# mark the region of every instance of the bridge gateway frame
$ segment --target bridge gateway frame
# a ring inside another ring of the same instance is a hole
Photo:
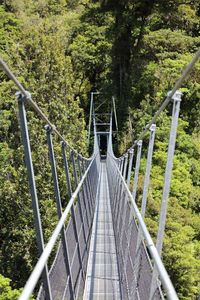
[[[62,231],[62,241],[60,248],[62,248],[68,289],[63,292],[71,299],[77,299],[78,295],[73,282],[72,267],[69,256],[70,256],[66,239],[66,230],[64,226],[67,216],[71,213],[74,231],[76,252],[79,258],[80,266],[78,267],[79,287],[81,280],[84,285],[84,269],[81,265],[82,255],[80,236],[81,236],[81,231],[85,241],[85,251],[88,255],[87,241],[89,241],[92,221],[92,211],[95,207],[95,199],[97,190],[100,159],[94,121],[94,134],[95,138],[94,147],[94,152],[91,158],[87,159],[78,154],[68,143],[31,98],[30,94],[25,90],[4,62],[0,59],[0,65],[9,77],[16,85],[20,91],[17,95],[19,106],[20,123],[24,148],[33,208],[35,220],[40,257],[20,297],[20,300],[29,298],[42,273],[46,299],[53,299],[49,278],[50,273],[47,267],[47,261],[59,235]],[[140,136],[133,145],[123,157],[117,159],[114,155],[112,148],[112,142],[111,137],[112,129],[110,125],[110,129],[107,163],[107,170],[110,182],[113,205],[115,215],[118,208],[122,210],[125,205],[122,202],[117,204],[115,197],[118,196],[118,199],[124,199],[130,207],[130,215],[137,219],[138,232],[137,239],[137,253],[141,244],[145,245],[150,253],[153,264],[153,272],[151,277],[150,292],[148,296],[151,300],[155,293],[159,288],[157,278],[159,277],[168,299],[178,299],[176,293],[160,258],[165,225],[170,183],[170,179],[172,168],[177,126],[181,95],[177,90],[180,86],[200,56],[200,48],[191,62],[186,68],[183,73],[151,121]],[[47,128],[47,135],[51,160],[52,172],[54,180],[54,189],[57,202],[59,221],[49,241],[45,247],[44,246],[36,188],[32,161],[30,144],[26,116],[26,110],[25,105],[32,105],[31,106],[48,126]],[[165,177],[160,221],[157,242],[155,247],[146,227],[143,219],[145,212],[151,162],[153,148],[154,134],[153,128],[157,118],[172,99],[174,99],[171,128]],[[63,212],[60,204],[58,180],[56,172],[56,168],[51,133],[57,134],[62,144],[62,148],[64,168],[66,175],[66,182],[70,199],[68,204]],[[137,182],[141,149],[141,141],[149,129],[150,135],[148,155],[145,177],[145,183],[143,195],[142,210],[141,215],[135,201],[135,195],[137,187]],[[70,189],[70,181],[68,171],[68,162],[65,155],[65,146],[70,153],[73,169],[76,189],[73,193]],[[134,148],[138,147],[133,192],[132,194],[129,190]],[[131,298],[134,292],[135,297],[139,297],[138,272],[136,263],[136,280],[134,291],[129,290]],[[77,232],[77,211],[79,211],[80,233]],[[125,225],[125,213],[123,210],[122,217],[123,228]],[[120,235],[118,248],[122,247],[123,239]],[[87,240],[85,234],[85,228],[86,221],[88,225]],[[125,265],[128,251],[126,248],[125,255]],[[91,203],[87,206],[85,202],[87,199]],[[80,179],[78,184],[78,176],[77,171],[78,169]],[[91,218],[89,225],[88,220],[89,213]],[[119,234],[119,222],[116,228]],[[121,279],[127,275],[121,275]],[[113,183],[114,177],[117,180]],[[127,245],[131,245],[129,240]],[[87,265],[87,258],[85,262]],[[74,154],[76,158],[75,162]]]

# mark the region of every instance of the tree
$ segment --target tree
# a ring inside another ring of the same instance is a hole
[[[23,2],[17,1],[9,8],[13,13],[7,12],[1,6],[1,13],[5,17],[1,18],[3,34],[5,40],[0,49],[4,58],[20,81],[31,93],[33,99],[67,140],[84,155],[86,154],[86,136],[84,115],[78,98],[74,98],[72,86],[76,84],[70,56],[66,55],[66,50],[69,45],[69,39],[75,27],[71,28],[71,19],[67,16],[62,17],[52,10],[46,16],[40,16],[35,13],[36,4],[31,1]],[[1,159],[0,168],[0,200],[1,248],[0,253],[2,260],[0,272],[4,275],[12,279],[12,286],[19,288],[24,285],[38,257],[32,211],[26,170],[24,164],[24,154],[18,122],[16,100],[14,96],[16,88],[3,72],[1,72],[0,98],[0,107],[1,111],[0,120],[1,124],[0,129],[1,133],[0,154]],[[47,242],[57,222],[57,216],[52,183],[52,177],[49,163],[44,124],[30,108],[26,105],[30,138],[35,175],[45,240]],[[54,144],[58,169],[60,187],[63,206],[67,205],[66,186],[61,157],[60,142],[54,135]],[[5,47],[8,54],[3,53]],[[25,8],[21,12],[21,5]],[[20,14],[20,23],[17,19]]]
[[[2,276],[1,274],[0,276],[0,300],[4,300],[6,299],[13,300],[17,300],[20,294],[20,290],[14,289],[13,291],[10,285],[10,282],[11,280]]]

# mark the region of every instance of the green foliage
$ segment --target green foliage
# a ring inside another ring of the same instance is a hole
[[[179,120],[176,149],[175,153],[170,193],[168,215],[165,234],[163,258],[167,269],[178,293],[181,299],[195,299],[195,295],[197,295],[199,290],[199,272],[200,268],[199,259],[199,229],[197,225],[200,221],[199,215],[195,212],[194,207],[199,205],[200,198],[198,200],[199,190],[199,186],[194,184],[195,178],[191,172],[193,165],[198,165],[200,154],[191,136],[185,132],[188,125],[185,121]],[[164,167],[166,163],[166,158],[167,142],[169,131],[169,126],[166,126],[168,117],[163,115],[156,131],[156,136],[155,149],[151,174],[151,181],[148,199],[147,222],[150,231],[155,238],[157,233],[159,212],[162,195],[164,175]]]
[[[112,60],[110,66],[111,72],[104,73],[112,80],[114,90],[117,96],[117,111],[119,119],[124,127],[119,139],[119,151],[123,152],[137,136],[149,121],[163,99],[179,77],[183,68],[190,62],[199,45],[199,18],[197,12],[197,6],[190,4],[185,5],[178,1],[153,1],[147,8],[146,1],[137,1],[133,3],[127,0],[123,2],[119,1],[101,1],[102,14],[110,12],[115,19],[109,24],[111,36],[105,36],[108,41],[112,40],[112,48],[110,53]],[[181,119],[179,123],[171,186],[168,217],[167,222],[163,256],[167,269],[178,292],[180,299],[194,299],[199,291],[199,227],[200,221],[199,216],[200,198],[198,178],[199,178],[199,107],[200,103],[199,90],[199,71],[200,67],[199,62],[190,75],[182,90],[183,94],[183,100],[181,104]],[[153,237],[156,237],[163,185],[170,120],[167,110],[157,122],[156,139],[148,200],[147,223]],[[143,175],[139,175],[138,204],[140,202],[143,185]],[[84,56],[81,65],[92,57]],[[92,61],[98,64],[99,56]],[[143,158],[142,167],[144,173],[145,162]],[[92,45],[87,54],[94,49]],[[84,38],[85,43],[89,42]],[[84,51],[88,48],[84,46]]]
[[[5,11],[3,7],[3,6],[0,5],[0,48],[5,51],[7,50],[7,49],[13,41],[12,40],[13,35],[16,35],[17,33],[17,28],[20,22],[12,13],[6,12]]]
[[[75,66],[76,70],[80,72],[85,73],[86,78],[90,78],[89,79],[91,83],[100,82],[106,78],[106,72],[108,71],[108,67],[110,62],[109,51],[111,47],[110,43],[104,39],[106,27],[104,26],[100,27],[93,25],[88,26],[86,25],[84,29],[84,34],[78,34],[70,46],[70,50],[74,66]]]
[[[68,52],[72,59],[72,63],[76,78],[79,84],[79,90],[75,91],[77,95],[81,95],[88,90],[88,93],[91,89],[98,90],[105,90],[110,83],[109,74],[110,74],[111,54],[111,50],[112,44],[110,38],[105,38],[109,33],[110,25],[112,22],[112,18],[109,13],[102,17],[100,16],[99,11],[99,5],[94,5],[88,4],[91,9],[85,10],[81,18],[82,24],[77,30],[76,34],[73,39],[69,47],[69,52]]]
[[[171,217],[168,221],[167,225],[167,229],[165,241],[164,246],[164,259],[166,267],[170,273],[171,279],[175,284],[175,287],[178,292],[181,299],[194,299],[194,295],[199,293],[199,273],[200,265],[198,257],[199,253],[197,246],[199,242],[193,242],[194,234],[194,229],[190,226],[186,225],[184,226],[176,221],[178,211],[173,213],[175,219]],[[180,208],[177,209],[180,210]]]
[[[0,300],[17,300],[20,294],[20,290],[14,289],[13,291],[10,285],[10,281],[11,281],[10,279],[3,277],[0,273]]]
[[[128,0],[124,1],[55,0],[9,0],[0,5],[0,53],[26,88],[45,113],[73,146],[83,153],[87,155],[85,121],[88,110],[88,95],[92,89],[104,92],[106,96],[115,94],[120,130],[118,138],[118,151],[123,153],[143,129],[180,75],[182,69],[192,58],[200,43],[200,7],[198,1],[183,2],[179,0],[133,1]],[[163,256],[167,268],[181,299],[194,299],[199,292],[200,226],[199,214],[200,210],[200,169],[199,165],[200,147],[199,124],[200,116],[200,84],[199,77],[200,65],[198,62],[182,88],[183,95],[174,162]],[[13,280],[0,277],[0,288],[4,299],[16,299],[18,292],[11,290],[10,285],[19,288],[24,284],[38,257],[30,198],[19,129],[14,85],[8,80],[4,73],[0,71],[0,137],[0,218],[1,246],[0,255],[3,259],[0,268],[0,272]],[[57,221],[50,166],[49,167],[44,125],[30,109],[27,113],[35,172],[45,238],[46,243]],[[170,120],[171,105],[157,121],[156,139],[151,176],[146,221],[155,240],[158,224],[158,215],[162,194]],[[63,207],[67,204],[65,179],[62,172],[62,164],[59,141],[53,135]],[[140,204],[143,185],[146,159],[144,150],[142,161],[137,199]],[[145,137],[144,145],[148,144]]]
[[[189,123],[183,120],[179,119],[175,154],[174,159],[169,201],[163,252],[163,260],[172,281],[179,295],[180,299],[195,299],[199,292],[199,283],[200,279],[199,274],[200,267],[199,260],[199,247],[200,235],[199,226],[200,222],[199,211],[200,200],[199,195],[199,173],[198,169],[200,156],[199,145],[199,135],[192,136],[187,132]],[[170,126],[170,118],[165,111],[157,122],[156,135],[151,173],[151,177],[147,204],[146,223],[155,242],[158,228],[159,215],[163,190],[164,175],[167,155],[168,141]],[[143,189],[147,150],[146,147],[148,139],[144,137],[143,156],[141,161],[137,195],[137,203],[140,208]],[[130,115],[138,120],[137,124],[139,128],[138,131],[142,130],[144,123],[142,116],[146,121],[150,118],[147,112],[144,116],[144,111],[151,112],[148,106],[148,102],[143,101],[143,106]]]
[[[78,23],[78,12],[69,12],[69,15],[64,15],[65,5],[62,1],[39,1],[41,5],[45,5],[49,11],[42,10],[42,15],[37,12],[37,3],[30,1],[10,1],[10,13],[2,6],[0,12],[2,16],[0,23],[4,39],[8,42],[0,44],[0,52],[22,84],[30,91],[34,100],[62,134],[73,146],[86,155],[86,136],[84,114],[80,104],[80,99],[74,96],[74,91],[78,84],[73,68],[70,56],[66,54],[68,49],[71,37]],[[18,288],[24,285],[38,257],[31,202],[28,185],[27,174],[24,164],[24,154],[18,125],[17,106],[15,96],[16,89],[4,73],[0,72],[1,83],[0,88],[0,133],[2,138],[0,144],[0,220],[1,244],[0,253],[1,258],[0,273],[12,279],[12,286]],[[47,242],[57,222],[57,215],[52,182],[52,177],[48,157],[48,150],[46,144],[46,135],[44,131],[44,123],[38,119],[37,115],[27,107],[27,114],[33,161],[41,215],[45,242]],[[57,138],[53,135],[62,201],[64,208],[67,203],[65,178],[62,171],[62,165],[60,143]],[[62,7],[63,17],[58,10],[58,6]]]

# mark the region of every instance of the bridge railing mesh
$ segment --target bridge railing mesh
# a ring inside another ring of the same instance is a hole
[[[32,99],[30,94],[23,87],[4,62],[0,58],[0,66],[19,89],[17,95],[19,111],[19,120],[27,170],[35,224],[38,247],[40,257],[21,295],[20,300],[25,300],[29,298],[42,274],[43,286],[38,295],[38,299],[76,299],[82,297],[86,268],[91,228],[94,211],[94,204],[98,178],[99,153],[95,123],[94,124],[94,152],[92,158],[88,160],[77,153],[69,144]],[[178,89],[199,58],[200,54],[200,48],[194,57],[172,89],[159,109],[131,148],[121,159],[117,159],[114,155],[112,147],[112,118],[111,116],[107,161],[107,167],[116,244],[118,255],[118,262],[121,285],[122,299],[163,299],[163,294],[161,290],[163,287],[168,298],[174,300],[178,299],[172,284],[160,258],[162,248],[170,186],[170,181],[172,170],[178,120],[181,98],[181,94]],[[46,246],[44,242],[36,184],[34,172],[26,113],[27,103],[35,111],[46,124],[47,141],[59,222]],[[144,222],[152,156],[155,133],[155,123],[158,117],[172,99],[173,101],[173,108],[166,167],[165,174],[160,217],[156,247],[153,242]],[[62,144],[63,161],[69,200],[67,207],[63,211],[61,201],[52,137],[52,133],[55,133]],[[142,145],[142,140],[147,131],[150,131],[148,153],[144,184],[141,214],[135,202]],[[47,261],[60,233],[61,243],[50,271],[48,269]],[[133,149],[137,145],[137,155],[134,176],[134,186],[132,194],[129,189],[130,179],[133,157]],[[70,158],[72,166],[74,193],[72,191],[67,158],[65,152],[66,145],[70,151]],[[65,229],[65,222],[71,213],[71,219]]]
[[[90,244],[91,231],[94,213],[96,189],[95,188],[98,185],[90,181],[95,181],[98,177],[96,161],[94,160],[90,168],[88,175],[81,188],[78,194],[78,196],[74,204],[74,214],[78,236],[78,243],[77,245],[75,230],[72,217],[69,221],[65,232],[71,273],[71,278],[73,286],[74,299],[83,297],[84,288],[88,257],[89,246]],[[62,243],[60,243],[56,256],[49,273],[49,278],[53,299],[71,299],[69,283],[69,275],[67,272],[65,264],[65,257]],[[45,292],[42,285],[36,299],[41,300],[45,299]],[[80,250],[81,261],[79,257],[78,250]],[[91,186],[94,186],[94,191],[91,191]],[[82,214],[83,218],[80,218]]]
[[[118,174],[119,170],[115,162],[112,162],[112,159],[108,159],[107,164],[108,178],[110,191],[111,203],[116,245],[118,257],[119,272],[120,276],[122,299],[136,299],[138,294],[138,299],[148,300],[149,296],[153,270],[150,256],[144,241],[142,238],[138,247],[137,246],[138,238],[140,233],[139,232],[137,220],[131,204],[130,197],[125,188],[124,183]],[[157,300],[164,299],[164,297],[159,284],[158,283],[153,299]]]
[[[5,63],[0,58],[0,65],[8,76],[15,84],[19,90],[16,94],[18,103],[19,121],[21,135],[21,139],[24,149],[24,154],[32,203],[39,259],[22,292],[20,299],[29,299],[40,278],[42,283],[37,298],[46,300],[67,299],[75,299],[83,297],[83,293],[87,264],[92,224],[94,212],[100,161],[98,144],[96,135],[95,133],[93,155],[89,158],[85,158],[70,145],[69,141],[65,139],[56,127],[43,112],[37,104],[33,101],[30,93],[26,91]],[[27,120],[27,113],[31,110],[35,113],[34,117],[38,122],[38,117],[40,119],[37,130],[42,130],[42,136],[46,132],[42,146],[48,151],[44,155],[48,157],[49,170],[51,179],[53,194],[57,210],[58,222],[47,244],[45,246],[41,215],[40,204],[40,193],[37,188],[37,182],[34,170],[36,165],[32,155],[30,137],[31,133],[30,124]],[[49,272],[48,260],[60,237],[60,243],[54,261]],[[60,184],[62,179],[62,187],[65,194],[61,200]],[[67,204],[65,208],[62,207],[63,202]],[[94,134],[96,129],[94,121]],[[59,156],[57,151],[59,148]]]
[[[174,288],[161,260],[161,256],[165,226],[167,211],[167,207],[170,189],[170,182],[172,170],[175,147],[178,120],[181,98],[181,93],[177,90],[173,95],[169,94],[173,103],[171,123],[165,173],[164,178],[163,192],[159,217],[157,240],[155,245],[144,222],[145,212],[147,207],[148,193],[155,136],[156,124],[152,124],[147,126],[149,130],[149,139],[143,188],[142,193],[141,210],[137,207],[138,201],[138,185],[143,139],[136,140],[129,150],[118,158],[114,156],[112,145],[112,115],[110,122],[110,129],[107,156],[107,169],[110,193],[117,252],[121,285],[122,299],[151,299],[163,299],[163,295],[167,295],[168,299],[178,299]],[[133,188],[131,193],[129,187],[133,181]],[[135,162],[134,168],[134,172],[132,172],[133,162]],[[134,150],[137,154],[134,160]],[[143,132],[140,136],[144,139]],[[135,173],[132,180],[132,173]]]

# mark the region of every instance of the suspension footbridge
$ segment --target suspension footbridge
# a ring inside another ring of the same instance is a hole
[[[19,299],[25,300],[35,293],[38,300],[82,299],[86,300],[117,299],[135,299],[139,300],[160,299],[179,299],[161,259],[162,248],[166,219],[171,176],[181,98],[181,94],[178,89],[200,56],[200,49],[185,70],[158,110],[139,137],[127,151],[119,158],[114,156],[112,138],[114,117],[116,117],[113,104],[110,112],[105,112],[108,119],[101,124],[92,105],[91,114],[93,121],[93,130],[94,142],[93,153],[90,158],[85,158],[73,148],[32,99],[30,94],[23,87],[2,59],[0,61],[1,67],[18,88],[17,97],[19,113],[19,121],[30,190],[38,249],[39,259],[28,280]],[[53,181],[53,185],[59,221],[47,244],[44,243],[37,189],[34,171],[26,112],[31,107],[44,122]],[[153,241],[144,221],[145,215],[156,131],[156,119],[172,101],[171,128],[169,138],[166,165],[156,245]],[[63,172],[65,176],[69,201],[66,207],[62,207],[56,163],[56,154],[54,150],[54,139],[55,135],[59,137],[63,163]],[[147,148],[146,171],[145,171],[141,210],[137,207],[136,200],[140,164],[143,145],[143,139],[148,134],[149,138]],[[101,156],[99,138],[103,134],[107,137],[106,156]],[[51,268],[48,268],[48,259],[60,235],[61,238]],[[103,124],[108,128],[103,132],[98,129]],[[41,278],[40,288],[35,290]]]

